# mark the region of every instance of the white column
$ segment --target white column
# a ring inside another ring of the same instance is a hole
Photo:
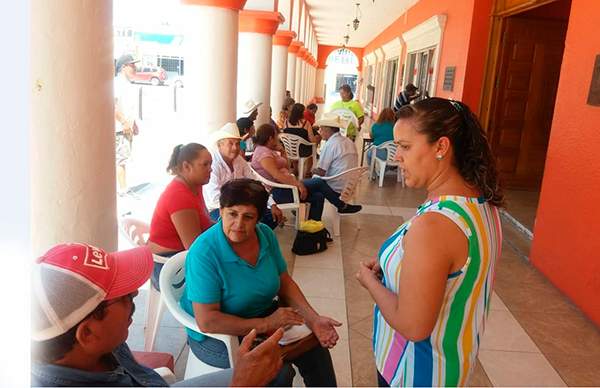
[[[238,36],[239,10],[207,5],[183,5],[185,20],[185,38],[183,42],[185,62],[185,71],[186,83],[185,87],[186,101],[185,112],[188,141],[203,143],[207,141],[207,136],[212,132],[217,130],[225,124],[236,120],[236,107],[238,50]],[[198,0],[198,4],[211,2]],[[184,3],[189,4],[189,0]]]
[[[297,73],[297,54],[303,43],[298,41],[293,41],[290,46],[288,50],[288,59],[287,82],[287,90],[289,90],[292,97],[295,98],[296,85]]]
[[[303,48],[298,51],[296,62],[296,70],[295,91],[294,98],[296,102],[301,103],[302,94],[302,90],[303,82],[302,84],[303,70],[303,63],[304,63],[302,58],[307,49]]]
[[[32,253],[35,258],[57,243],[79,242],[91,244],[110,251],[117,251],[116,176],[114,100],[113,82],[114,78],[113,45],[112,1],[82,0],[31,0],[31,14],[30,111],[30,171],[31,235]],[[4,187],[8,190],[19,190],[7,183]]]
[[[321,69],[317,68],[316,70],[315,83],[315,97],[320,98],[325,98],[324,92],[325,76],[325,69]]]
[[[258,111],[258,116],[255,122],[255,128],[270,121],[269,106],[270,108],[272,58],[273,50],[273,37],[283,20],[283,16],[278,12],[249,10],[245,10],[240,13],[239,47],[237,111],[240,118],[243,113],[243,105],[249,100],[263,103]]]
[[[272,74],[271,81],[271,106],[273,110],[273,118],[275,121],[281,108],[285,96],[288,66],[288,48],[296,34],[292,31],[284,31],[278,30],[273,38]]]
[[[271,83],[272,41],[272,36],[264,34],[244,32],[239,34],[239,52],[238,79],[238,89],[237,106],[238,116],[242,117],[243,106],[247,100],[251,100],[264,103],[259,109],[259,113],[254,125],[257,129],[261,124],[269,122],[269,114]]]

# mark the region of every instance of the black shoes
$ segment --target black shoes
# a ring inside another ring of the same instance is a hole
[[[356,205],[346,204],[346,207],[340,210],[338,210],[338,213],[343,214],[350,214],[360,212],[358,211],[362,210],[362,206],[358,205]]]

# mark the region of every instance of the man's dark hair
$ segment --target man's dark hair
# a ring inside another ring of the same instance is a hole
[[[244,136],[250,129],[254,123],[252,120],[246,117],[242,117],[237,120],[236,123],[238,127],[240,134],[240,136]]]
[[[258,215],[258,220],[260,220],[266,211],[269,195],[265,188],[258,180],[246,179],[235,179],[226,183],[221,187],[220,196],[220,207],[223,208],[241,205],[252,205],[257,209]]]
[[[307,110],[316,109],[317,109],[317,105],[314,103],[312,103],[307,106]]]
[[[91,316],[100,321],[106,317],[106,312],[105,301],[103,301],[87,316],[65,333],[54,338],[43,341],[31,341],[31,357],[33,362],[39,364],[51,364],[65,357],[68,352],[70,352],[77,341],[76,336],[76,332],[80,324]]]

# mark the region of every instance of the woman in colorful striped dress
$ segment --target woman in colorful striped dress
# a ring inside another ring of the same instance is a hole
[[[488,315],[496,267],[502,240],[499,209],[504,206],[504,197],[499,184],[499,174],[488,142],[476,117],[465,104],[438,98],[433,98],[400,108],[399,119],[394,128],[394,141],[399,145],[395,158],[400,164],[406,185],[410,187],[426,187],[429,196],[413,218],[404,223],[380,248],[379,258],[367,263],[361,263],[357,277],[362,286],[368,290],[375,302],[373,342],[380,386],[465,386],[473,371]]]

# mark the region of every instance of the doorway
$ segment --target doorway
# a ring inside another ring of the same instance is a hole
[[[398,66],[399,58],[394,58],[386,61],[385,89],[384,94],[384,99],[383,108],[391,108],[395,101],[396,97],[395,92],[397,88],[397,82]]]
[[[502,180],[507,189],[507,197],[509,202],[508,213],[531,233],[534,227],[545,164],[565,42],[571,0],[557,0],[539,7],[501,17],[498,22],[498,44],[491,46],[490,53],[497,58],[493,73],[486,77],[486,82],[492,85],[487,90],[487,114],[480,115],[486,127],[493,154],[498,159]],[[481,106],[485,112],[486,96],[485,88]]]

